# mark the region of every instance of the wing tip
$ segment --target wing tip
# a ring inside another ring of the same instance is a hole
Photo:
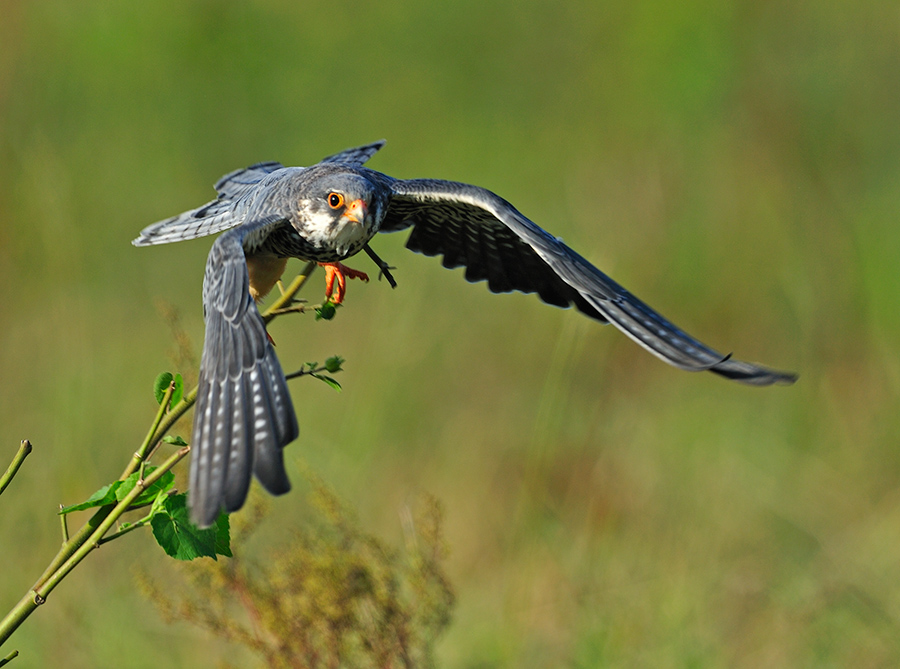
[[[708,367],[710,371],[730,380],[761,387],[775,385],[787,386],[795,384],[799,378],[799,374],[792,372],[777,370],[754,364],[725,358],[721,363]]]

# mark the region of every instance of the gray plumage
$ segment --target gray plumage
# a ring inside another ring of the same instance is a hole
[[[433,179],[398,180],[362,166],[384,145],[383,141],[337,153],[310,167],[285,167],[276,162],[261,163],[225,175],[216,185],[217,199],[203,206],[146,227],[133,243],[142,246],[190,239],[229,230],[215,241],[208,259],[203,294],[206,332],[193,430],[190,503],[192,518],[200,525],[211,524],[221,510],[234,511],[244,503],[252,472],[272,495],[286,492],[290,486],[283,467],[282,449],[298,436],[297,422],[285,379],[253,299],[268,291],[289,256],[325,263],[339,262],[361,251],[376,233],[412,229],[406,247],[429,256],[442,255],[444,267],[465,267],[465,278],[472,282],[486,280],[490,291],[535,293],[547,304],[572,307],[603,323],[610,322],[639,344],[669,364],[690,371],[707,371],[751,385],[789,384],[796,375],[733,359],[712,349],[678,328],[494,193],[472,185]]]
[[[272,495],[284,494],[291,488],[283,464],[282,448],[298,437],[298,424],[285,377],[249,289],[249,279],[242,244],[247,234],[278,223],[279,219],[264,219],[230,230],[217,239],[209,254],[203,288],[203,299],[206,328],[193,430],[194,452],[190,475],[191,514],[197,524],[210,525],[221,509],[236,510],[242,506],[249,488],[251,471]]]

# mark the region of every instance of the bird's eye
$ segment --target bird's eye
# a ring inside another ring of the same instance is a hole
[[[327,202],[331,208],[336,209],[343,205],[344,199],[342,195],[335,192],[331,192],[327,197]]]

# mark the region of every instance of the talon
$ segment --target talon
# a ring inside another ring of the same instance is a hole
[[[378,266],[380,271],[378,276],[379,282],[383,276],[384,276],[392,288],[397,288],[397,283],[389,270],[396,269],[396,267],[390,266],[375,253],[367,243],[364,247],[364,249],[367,254]]]
[[[339,262],[333,263],[318,263],[326,270],[326,298],[335,304],[341,304],[346,294],[346,279],[359,279],[365,282],[370,281],[366,273],[348,267]],[[335,291],[335,282],[337,285]]]

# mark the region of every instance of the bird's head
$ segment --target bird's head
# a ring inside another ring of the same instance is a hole
[[[323,175],[310,184],[299,203],[297,229],[309,242],[321,247],[334,247],[339,255],[351,254],[359,251],[375,232],[375,223],[369,210],[373,199],[373,185],[359,173],[332,173]]]

